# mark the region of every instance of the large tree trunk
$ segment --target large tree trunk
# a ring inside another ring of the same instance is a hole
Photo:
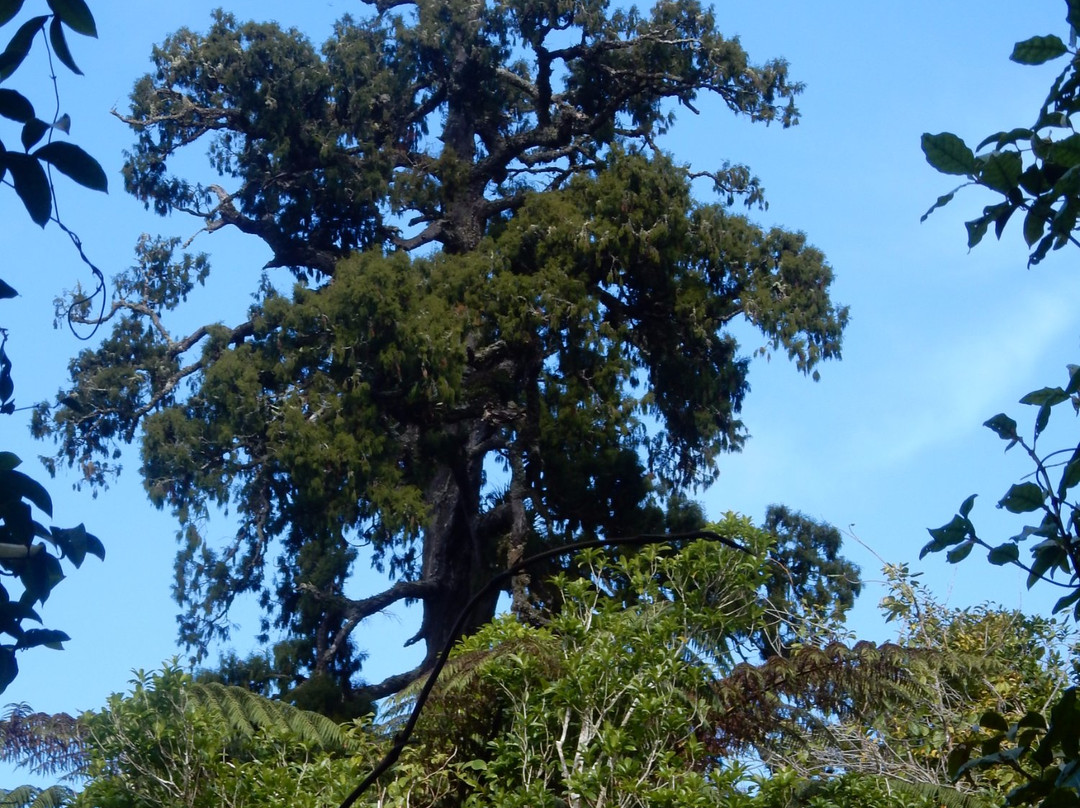
[[[494,594],[475,606],[459,634],[453,632],[454,624],[469,601],[499,568],[499,560],[490,531],[480,527],[480,504],[483,481],[484,441],[489,437],[490,427],[476,421],[468,427],[457,457],[436,470],[426,492],[430,513],[423,539],[422,580],[436,582],[438,589],[423,599],[423,621],[416,639],[423,639],[428,647],[424,666],[432,664],[445,645],[478,628],[493,617],[498,596]]]

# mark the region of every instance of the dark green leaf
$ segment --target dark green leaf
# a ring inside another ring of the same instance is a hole
[[[1017,727],[1026,728],[1046,729],[1048,725],[1045,717],[1039,712],[1029,710],[1017,723]]]
[[[89,8],[83,0],[46,0],[49,6],[63,22],[67,26],[78,33],[97,38],[97,31],[95,21]]]
[[[985,235],[992,218],[985,215],[976,220],[969,221],[965,223],[968,233],[968,245],[969,249],[977,245]]]
[[[1044,193],[1052,188],[1052,184],[1048,179],[1038,164],[1032,164],[1021,174],[1020,183],[1021,187],[1028,193],[1034,196]],[[1048,204],[1044,206],[1049,208]]]
[[[1066,168],[1080,164],[1080,134],[1074,134],[1059,141],[1055,141],[1050,148],[1049,158],[1053,163]]]
[[[32,119],[35,115],[33,104],[19,92],[8,89],[0,89],[0,116],[22,123]]]
[[[964,517],[957,515],[947,524],[937,529],[929,529],[928,532],[933,540],[924,546],[920,554],[920,558],[932,552],[938,552],[949,547],[960,543],[974,537],[971,523]]]
[[[26,565],[20,574],[20,579],[26,590],[24,599],[28,598],[32,602],[45,602],[57,584],[65,578],[59,560],[45,552],[39,552],[30,556]]]
[[[937,201],[921,216],[920,221],[923,222],[928,218],[933,211],[949,203],[953,198],[956,192],[955,189],[954,191],[938,197]]]
[[[1049,217],[1048,211],[1037,204],[1032,206],[1025,216],[1023,227],[1023,236],[1028,247],[1030,247],[1043,236],[1046,223]]]
[[[1015,543],[1009,542],[998,546],[990,550],[987,557],[988,561],[993,565],[1000,566],[1017,561],[1019,557],[1019,548]]]
[[[49,220],[51,213],[51,191],[45,171],[37,160],[27,155],[9,152],[6,156],[7,165],[12,177],[17,195],[19,196],[33,221],[43,227]]]
[[[0,56],[0,81],[5,80],[12,75],[28,54],[34,37],[48,19],[48,16],[38,16],[29,20],[18,29]]]
[[[1028,267],[1037,265],[1045,257],[1053,243],[1054,239],[1054,235],[1047,235],[1041,240],[1039,244],[1029,257]]]
[[[21,9],[24,0],[0,0],[0,26],[5,25],[15,17]]]
[[[1032,130],[1025,128],[1015,128],[1007,132],[999,132],[986,138],[977,146],[976,151],[980,150],[987,145],[994,142],[996,149],[1006,145],[1010,145],[1021,139],[1030,139],[1033,134]]]
[[[1036,36],[1024,41],[1016,43],[1010,59],[1015,62],[1028,65],[1038,65],[1059,57],[1068,52],[1067,47],[1061,39],[1053,34],[1045,36]]]
[[[979,720],[979,725],[987,729],[1003,732],[1007,732],[1009,728],[1008,723],[1005,718],[995,711],[989,710],[982,714]]]
[[[1048,404],[1043,404],[1040,408],[1036,418],[1034,429],[1034,436],[1037,438],[1047,426],[1051,411],[1051,406]]]
[[[18,467],[22,461],[18,456],[11,452],[4,451],[0,453],[0,472],[5,471],[10,471]]]
[[[34,118],[24,124],[21,133],[21,141],[24,149],[29,150],[39,142],[47,133],[50,127],[44,121]]]
[[[974,154],[968,146],[958,137],[954,134],[946,132],[935,135],[924,133],[921,138],[922,148],[927,161],[930,165],[942,173],[962,175],[972,175],[976,169]]]
[[[1079,484],[1080,484],[1080,448],[1079,446],[1063,470],[1058,490],[1059,497],[1064,498],[1067,491]]]
[[[18,673],[18,666],[15,657],[14,649],[4,646],[0,646],[0,693],[4,692],[6,688],[16,677]]]
[[[950,778],[957,779],[960,767],[967,763],[970,758],[971,750],[967,744],[959,744],[952,749],[949,754],[947,760],[947,771]]]
[[[1080,588],[1078,588],[1068,595],[1064,596],[1057,601],[1052,609],[1052,613],[1056,614],[1068,608],[1079,601],[1080,601]]]
[[[983,162],[978,174],[978,179],[981,184],[1003,193],[1007,193],[1018,186],[1023,167],[1020,154],[1014,151],[992,152]]]
[[[984,426],[992,430],[1000,437],[1005,440],[1014,441],[1018,439],[1017,426],[1016,422],[1005,414],[1001,413],[996,415],[984,422]]]
[[[958,563],[967,557],[975,545],[974,541],[965,541],[948,552],[946,556],[947,563]]]
[[[41,646],[45,646],[57,650],[63,650],[62,642],[71,640],[65,632],[46,629],[29,629],[23,633],[16,646],[17,650]]]
[[[978,494],[972,494],[964,500],[959,509],[959,514],[963,517],[967,518],[969,516],[976,498]]]
[[[54,16],[49,28],[49,37],[54,51],[61,62],[70,70],[77,75],[84,75],[78,67],[74,60],[64,34],[63,27],[59,16]]]
[[[1067,569],[1068,556],[1061,544],[1055,539],[1048,539],[1032,548],[1032,562],[1027,582],[1028,589],[1042,579],[1045,574],[1052,569],[1065,567]]]
[[[45,145],[33,153],[33,156],[50,163],[61,172],[85,187],[95,190],[107,191],[107,178],[99,163],[81,148],[67,142],[54,142]]]
[[[1045,499],[1045,493],[1037,484],[1029,482],[1012,485],[1008,492],[998,503],[998,507],[1004,508],[1013,513],[1022,513],[1035,511],[1041,508]]]
[[[1067,368],[1070,380],[1065,389],[1066,394],[1071,396],[1080,391],[1080,365],[1069,364]]]
[[[16,297],[18,294],[16,290],[4,281],[0,280],[0,299],[7,299]]]
[[[0,472],[0,500],[17,499],[27,499],[48,515],[52,517],[52,504],[50,496],[43,486],[25,474],[16,470]]]

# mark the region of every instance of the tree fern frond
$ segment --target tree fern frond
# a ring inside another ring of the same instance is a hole
[[[61,808],[71,803],[76,796],[73,790],[61,785],[55,785],[42,789],[29,785],[22,785],[10,790],[0,789],[0,808]]]
[[[85,729],[80,720],[65,713],[51,714],[35,712],[25,703],[8,705],[0,722],[0,760],[25,768],[34,774],[45,775],[74,772],[82,767],[85,756]]]
[[[291,732],[303,741],[317,745],[327,750],[344,749],[347,744],[346,735],[341,726],[330,719],[317,713],[302,710],[286,703],[269,699],[240,687],[214,683],[199,683],[188,686],[189,698],[200,707],[217,714],[224,719],[230,728],[245,737],[250,737],[261,728],[271,730]]]
[[[998,808],[1001,800],[996,800],[988,796],[964,792],[950,786],[920,782],[911,782],[888,776],[880,778],[888,790],[913,796],[931,799],[938,808]]]

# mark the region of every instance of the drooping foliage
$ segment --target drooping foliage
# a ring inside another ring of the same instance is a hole
[[[355,805],[406,806],[673,806],[729,805],[750,808],[797,805],[899,806],[985,805],[943,785],[909,783],[853,771],[842,777],[809,776],[778,764],[769,776],[751,774],[744,761],[770,754],[796,756],[837,722],[909,707],[924,695],[917,675],[936,658],[933,650],[866,643],[800,648],[756,666],[740,662],[742,637],[769,620],[761,589],[770,574],[768,551],[774,537],[731,514],[712,529],[738,541],[749,552],[734,552],[717,542],[695,542],[678,549],[654,546],[617,556],[587,549],[577,559],[580,574],[555,576],[565,608],[544,625],[529,625],[505,615],[459,643],[400,761]],[[369,770],[401,726],[392,706],[381,723],[356,722],[344,728],[238,688],[196,683],[171,665],[156,674],[138,675],[129,694],[112,696],[106,709],[83,715],[86,787],[74,804],[92,806],[333,805]],[[396,706],[407,708],[414,692],[400,694]]]
[[[729,165],[710,173],[722,202],[708,205],[692,198],[690,171],[655,148],[679,104],[692,109],[698,94],[717,93],[732,111],[756,121],[794,123],[796,86],[781,61],[754,66],[738,43],[719,34],[712,14],[689,0],[658,3],[649,13],[610,9],[604,2],[424,2],[380,5],[370,20],[342,19],[320,54],[300,33],[217,14],[207,34],[179,31],[154,52],[155,72],[137,83],[128,120],[140,134],[126,166],[128,189],[160,212],[191,212],[211,231],[230,225],[259,238],[299,281],[290,292],[270,276],[251,273],[257,299],[241,322],[177,332],[168,324],[198,282],[213,283],[205,256],[175,256],[175,242],[140,241],[137,266],[118,279],[104,343],[72,360],[72,383],[35,420],[36,433],[59,441],[58,461],[76,466],[93,485],[108,482],[119,446],[141,435],[142,471],[152,501],[175,512],[182,525],[176,584],[184,641],[197,648],[227,633],[226,611],[238,593],[258,592],[270,625],[285,631],[290,671],[332,676],[348,696],[362,657],[351,633],[365,618],[400,601],[421,600],[427,666],[448,637],[458,609],[487,577],[537,547],[571,537],[660,531],[686,514],[664,508],[715,477],[718,453],[739,448],[747,435],[739,418],[749,366],[728,326],[745,319],[805,373],[838,354],[847,311],[830,300],[831,269],[800,233],[759,227],[730,207],[736,197],[760,202],[761,187],[745,167]],[[172,175],[173,154],[202,138],[218,178]],[[377,594],[350,591],[352,567],[366,555],[396,581]],[[205,520],[223,505],[240,520],[235,538],[221,547],[204,535]],[[538,595],[524,574],[513,585],[515,607],[524,613]],[[416,674],[409,671],[365,690],[366,697],[392,693]],[[495,601],[477,611],[474,627],[491,616]]]
[[[52,517],[52,500],[43,486],[18,468],[22,459],[6,451],[0,452],[0,574],[19,583],[11,588],[0,584],[0,634],[6,635],[0,645],[0,692],[4,691],[19,673],[16,652],[41,646],[59,648],[70,637],[60,630],[25,627],[24,623],[42,623],[38,611],[64,576],[61,561],[66,558],[78,569],[88,553],[103,559],[104,546],[81,525],[74,528],[46,528],[35,519],[34,507]],[[52,124],[39,118],[31,101],[17,90],[3,86],[0,90],[0,117],[21,124],[19,139],[21,150],[0,140],[0,179],[13,188],[33,222],[43,227],[51,220],[55,205],[51,168],[92,189],[106,191],[107,181],[99,164],[79,147],[62,140],[52,141],[55,132],[68,132],[71,120],[57,109]],[[38,15],[22,23],[0,53],[0,84],[10,79],[21,66],[39,33],[47,42],[63,65],[80,74],[68,47],[65,29],[96,37],[94,18],[82,0],[47,3],[52,14]],[[12,363],[6,352],[7,329],[0,327],[0,414],[11,415],[15,410]],[[1,0],[0,5],[0,26],[7,26],[20,14],[23,0]],[[12,800],[47,802],[51,793],[19,792]],[[0,301],[18,295],[11,285],[0,279]]]
[[[1068,44],[1057,34],[1038,35],[1016,43],[1010,58],[1020,65],[1039,65],[1068,57],[1065,64],[1031,123],[988,135],[973,149],[954,133],[923,134],[922,145],[928,163],[942,173],[967,177],[965,184],[942,196],[922,218],[951,201],[958,190],[967,185],[981,185],[1002,199],[984,207],[982,215],[966,223],[969,248],[979,243],[992,225],[998,239],[1015,214],[1022,213],[1022,234],[1030,250],[1029,267],[1038,263],[1052,251],[1069,244],[1080,244],[1073,235],[1080,212],[1080,138],[1072,121],[1080,108],[1080,55],[1076,48],[1076,32],[1080,27],[1080,1],[1065,0],[1065,20],[1069,28]]]

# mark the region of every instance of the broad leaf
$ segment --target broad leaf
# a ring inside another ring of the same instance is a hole
[[[990,550],[987,556],[988,562],[999,567],[1010,563],[1015,562],[1019,559],[1019,547],[1014,543],[1008,542]]]
[[[984,422],[984,425],[996,433],[1001,438],[1007,440],[1014,441],[1018,440],[1017,426],[1016,422],[1005,414],[1001,413],[996,415]]]
[[[1015,62],[1028,65],[1038,65],[1059,57],[1069,52],[1063,41],[1055,35],[1046,36],[1036,36],[1024,41],[1016,43],[1010,59]]]
[[[987,729],[1003,732],[1007,732],[1009,728],[1008,723],[1005,718],[996,711],[988,710],[982,714],[979,720],[979,725]]]
[[[49,220],[52,208],[50,186],[45,171],[37,160],[27,155],[9,152],[5,155],[8,169],[11,174],[17,194],[22,201],[32,220],[43,228]]]
[[[42,629],[28,629],[19,639],[16,648],[23,649],[40,646],[44,646],[58,650],[63,650],[62,642],[72,639],[65,632],[56,630]]]
[[[975,546],[975,542],[969,540],[962,543],[948,552],[946,556],[947,563],[958,563],[967,557]]]
[[[0,26],[5,25],[15,17],[21,9],[25,0],[0,0]]]
[[[976,169],[975,157],[970,148],[955,134],[946,132],[934,135],[924,132],[921,140],[922,146],[927,162],[940,172],[948,174],[967,175],[973,174]]]
[[[5,451],[0,452],[0,472],[13,470],[20,465],[22,461],[18,456],[11,452]]]
[[[16,470],[0,472],[0,501],[6,501],[14,499],[27,499],[48,515],[52,517],[52,504],[50,496],[43,486],[25,474]]]
[[[1030,139],[1033,133],[1031,129],[1025,128],[1015,128],[1007,132],[1002,131],[986,137],[977,147],[975,151],[979,151],[989,144],[994,143],[995,147],[999,148],[1005,145],[1010,145],[1021,139]]]
[[[1018,186],[1023,167],[1020,154],[1014,151],[1005,151],[1003,152],[994,152],[987,157],[978,175],[979,182],[994,190],[1007,194]]]
[[[99,163],[81,148],[67,142],[54,142],[45,145],[33,153],[33,156],[49,163],[61,172],[85,187],[95,190],[107,191],[107,178]]]
[[[16,32],[5,49],[0,55],[0,81],[5,80],[12,75],[28,54],[34,37],[48,19],[48,16],[38,16],[24,23]]]
[[[971,511],[977,495],[976,494],[972,494],[964,500],[959,509],[959,514],[965,518],[969,517]]]
[[[78,33],[97,38],[97,31],[95,22],[91,12],[84,0],[46,0],[49,6],[63,22],[67,26]]]
[[[6,688],[16,677],[18,673],[18,666],[15,656],[14,649],[8,647],[0,646],[0,693],[4,692]]]
[[[83,75],[82,71],[76,65],[65,37],[59,16],[55,16],[50,24],[49,31],[50,42],[59,60],[74,73],[78,75]]]
[[[18,296],[18,292],[12,287],[4,281],[0,280],[0,299],[9,299]]]
[[[22,123],[36,117],[32,103],[19,92],[8,89],[0,89],[0,116]]]
[[[50,126],[43,121],[36,118],[32,118],[23,125],[20,137],[23,148],[28,151],[36,145],[48,133]]]
[[[976,220],[969,221],[965,223],[968,233],[968,245],[969,249],[975,247],[984,237],[992,218],[985,215]]]
[[[1013,513],[1024,513],[1039,510],[1045,501],[1045,493],[1037,484],[1029,482],[1012,485],[1008,492],[998,503],[998,507],[1003,508]]]

